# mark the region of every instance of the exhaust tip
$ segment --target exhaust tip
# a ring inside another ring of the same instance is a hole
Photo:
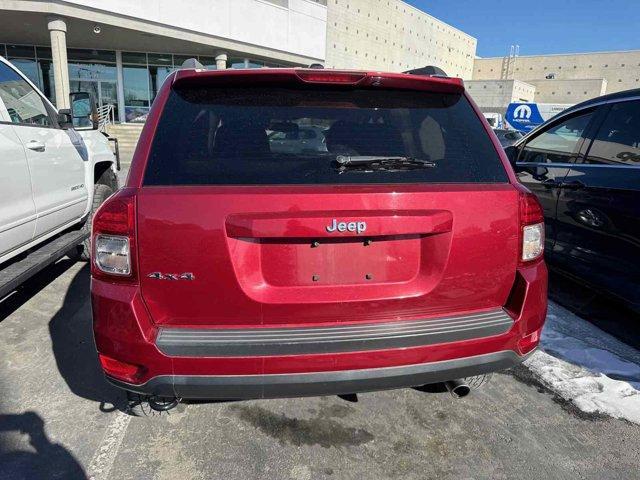
[[[341,399],[351,403],[356,403],[358,402],[358,398],[357,394],[353,393],[354,394],[342,394],[336,395]]]
[[[459,399],[463,398],[469,395],[472,389],[464,382],[460,380],[455,380],[446,382],[444,383],[447,389],[454,398]]]

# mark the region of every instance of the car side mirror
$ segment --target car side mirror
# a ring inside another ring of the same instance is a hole
[[[548,179],[548,175],[549,171],[547,167],[541,166],[536,166],[533,172],[533,178],[538,181],[543,181]]]
[[[511,146],[507,146],[504,150],[507,157],[510,163],[515,170],[517,160],[519,155],[519,149],[512,145]]]
[[[87,92],[74,92],[69,95],[71,108],[70,110],[73,126],[76,130],[94,130],[98,129],[98,117],[96,103],[91,94]]]
[[[59,109],[57,117],[57,121],[61,129],[70,129],[74,127],[73,122],[71,109]]]

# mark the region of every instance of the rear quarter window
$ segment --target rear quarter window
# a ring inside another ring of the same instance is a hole
[[[427,183],[503,183],[509,180],[489,136],[466,98],[458,94],[435,94],[422,92],[352,89],[266,88],[191,88],[172,91],[163,110],[153,142],[144,181],[145,185],[273,185]],[[342,169],[335,159],[340,156],[406,157],[436,164],[430,168],[374,165],[370,168]]]

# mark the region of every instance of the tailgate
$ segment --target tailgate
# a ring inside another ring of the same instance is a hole
[[[518,199],[487,131],[457,82],[402,76],[403,90],[388,87],[399,78],[370,78],[369,87],[359,88],[361,83],[311,84],[311,79],[284,82],[282,72],[233,74],[234,82],[223,73],[190,73],[188,82],[179,75],[162,109],[155,132],[137,201],[137,234],[142,293],[153,319],[160,325],[226,327],[382,322],[495,309],[504,305],[513,282],[518,254]],[[323,72],[320,81],[350,80],[353,74]]]
[[[143,188],[138,197],[138,235],[142,294],[155,321],[161,325],[216,326],[295,325],[411,319],[500,307],[505,303],[514,279],[518,249],[517,193],[510,185],[380,189],[374,193],[358,187],[343,187],[339,195],[331,188],[298,189],[298,193],[275,188],[234,193],[223,187]],[[154,273],[162,273],[167,279],[158,278]]]

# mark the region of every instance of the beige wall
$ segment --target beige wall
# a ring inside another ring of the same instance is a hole
[[[533,102],[535,93],[535,87],[527,83],[516,80],[473,80],[465,82],[466,89],[483,112],[495,112],[504,114],[508,105],[513,102]]]
[[[401,71],[431,65],[441,67],[448,75],[471,79],[477,43],[476,39],[399,0],[328,0],[326,67],[334,68],[375,69],[393,71]]]
[[[607,80],[602,79],[589,79],[573,80],[569,79],[559,80],[549,80],[545,79],[528,81],[535,87],[535,100],[539,103],[550,103],[573,104],[604,95],[607,91]]]
[[[540,97],[536,96],[536,101],[554,103],[576,103],[606,93],[611,93],[640,87],[640,50],[636,51],[594,53],[559,55],[531,56],[520,56],[510,62],[504,57],[476,59],[474,65],[473,80],[502,79],[517,79],[540,86]],[[557,81],[555,85],[544,77],[553,73]],[[601,92],[598,83],[604,84],[605,91]],[[555,91],[555,96],[562,95],[560,101],[551,94]],[[578,84],[570,80],[579,80]]]

